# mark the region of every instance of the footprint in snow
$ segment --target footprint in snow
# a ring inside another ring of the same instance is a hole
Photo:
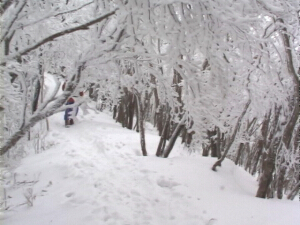
[[[216,224],[217,221],[218,220],[213,218],[209,220],[206,224],[207,225],[212,225]]]
[[[134,152],[136,156],[142,156],[141,152],[142,151],[138,149],[134,149]]]
[[[152,172],[152,171],[145,169],[140,170],[141,173],[147,174]]]
[[[70,197],[74,196],[76,194],[74,192],[70,192],[66,194],[65,197],[69,198]]]
[[[60,134],[58,133],[52,133],[52,136],[55,137],[60,137]]]
[[[137,196],[140,196],[140,193],[134,190],[130,190],[132,191],[130,193]]]
[[[163,188],[170,188],[170,189],[174,187],[179,186],[180,184],[174,181],[165,179],[165,178],[162,177],[157,180],[157,185]]]

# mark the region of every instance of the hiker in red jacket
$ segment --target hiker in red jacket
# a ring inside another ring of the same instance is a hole
[[[65,126],[68,127],[74,124],[74,120],[73,120],[75,116],[77,116],[79,108],[78,109],[78,106],[69,108],[68,107],[65,111],[64,118],[65,122]],[[66,105],[70,105],[75,103],[75,100],[77,96],[73,96],[68,99]],[[62,87],[63,92],[65,90],[66,82],[65,82]],[[79,91],[79,96],[83,96],[83,91],[81,91],[80,93]],[[74,108],[74,112],[73,109],[73,108]],[[74,113],[75,111],[75,115]]]

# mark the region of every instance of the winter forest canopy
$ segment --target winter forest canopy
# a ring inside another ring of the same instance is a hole
[[[112,111],[112,117],[124,127],[137,130],[140,134],[141,152],[147,157],[144,123],[148,121],[156,127],[161,138],[156,155],[160,157],[168,157],[176,140],[184,143],[189,151],[195,151],[205,156],[217,157],[212,169],[216,171],[226,156],[250,173],[259,177],[259,185],[256,196],[263,198],[282,198],[284,194],[290,199],[294,199],[299,189],[300,153],[298,146],[299,83],[300,63],[300,2],[293,0],[126,0],[40,0],[2,0],[1,5],[1,54],[0,59],[1,81],[1,156],[5,158],[16,157],[20,154],[22,143],[38,137],[31,132],[31,127],[52,115],[66,109],[66,99],[83,89],[93,101],[100,102]],[[44,85],[44,72],[51,74],[56,82],[56,88],[49,93]],[[68,81],[64,92],[60,93],[61,83]]]

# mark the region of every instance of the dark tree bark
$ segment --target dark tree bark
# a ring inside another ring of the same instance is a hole
[[[202,144],[202,156],[207,157],[209,156],[210,145]]]
[[[266,150],[267,151],[263,153],[262,164],[262,173],[259,180],[259,187],[256,194],[256,197],[262,198],[266,198],[268,193],[268,191],[272,191],[273,192],[275,190],[269,190],[270,184],[272,183],[273,178],[273,174],[275,167],[275,159],[277,151],[277,150],[281,148],[280,143],[282,138],[276,137],[276,133],[280,130],[279,121],[280,112],[282,108],[281,106],[279,107],[275,106],[275,114],[274,118],[269,135],[267,139],[267,142],[265,146]]]
[[[267,116],[266,115],[264,120],[262,124],[261,133],[261,137],[257,142],[255,146],[254,155],[252,160],[251,158],[251,165],[253,165],[251,170],[251,174],[254,175],[257,171],[257,166],[261,156],[264,148],[266,145],[268,133],[270,121],[271,115],[271,109]]]
[[[242,113],[238,119],[238,120],[234,129],[234,131],[233,133],[228,141],[226,148],[221,158],[213,165],[212,170],[215,171],[217,166],[221,166],[222,161],[224,160],[226,156],[229,151],[231,146],[235,139],[237,133],[241,125],[242,120],[247,111],[248,108],[251,102],[249,99],[245,106],[242,112]]]
[[[113,119],[116,119],[117,117],[117,106],[116,104],[113,108]]]
[[[131,130],[133,129],[133,121],[134,117],[135,103],[135,98],[133,94],[131,92],[130,94],[129,101],[130,101],[128,105],[128,124],[127,128]]]
[[[250,144],[249,142],[246,142],[244,147],[245,149],[245,154],[242,164],[242,166],[243,164],[245,169],[247,172],[247,168],[246,167],[250,165],[248,165],[249,161],[248,159],[251,157]]]
[[[184,128],[185,124],[184,126],[185,121],[185,117],[183,117],[179,123],[177,125],[174,131],[173,132],[168,144],[165,150],[164,149],[163,157],[166,158],[167,158],[172,150],[177,139],[181,131]]]
[[[238,165],[238,163],[242,154],[242,152],[244,149],[244,143],[240,143],[237,153],[237,156],[235,160],[235,165]]]
[[[33,113],[37,110],[39,97],[41,89],[41,85],[39,80],[38,79],[35,86],[34,97],[32,103],[32,113]]]
[[[137,99],[135,102],[136,117],[136,123],[134,127],[135,130],[136,128],[136,132],[139,132],[140,128],[139,127],[139,120],[140,116],[139,109],[139,104]]]
[[[157,129],[159,133],[159,136],[161,136],[163,131],[163,126],[164,122],[166,119],[166,115],[167,113],[165,111],[165,107],[166,106],[162,105],[158,107],[160,108],[159,109],[157,113],[156,114],[156,119]]]
[[[117,108],[118,110],[116,121],[122,124],[123,127],[124,115],[124,111],[123,107],[124,107],[122,99],[121,101]]]
[[[277,182],[277,197],[278,199],[282,199],[283,195],[284,181],[285,176],[286,172],[286,167],[282,166],[280,168],[278,177]]]
[[[260,157],[261,157],[264,145],[264,140],[258,140],[258,141],[255,148],[256,148],[254,156],[252,160],[252,163],[253,165],[251,170],[251,174],[254,175],[257,171],[257,167]]]
[[[156,156],[161,157],[163,154],[166,144],[166,143],[169,138],[171,120],[170,109],[168,105],[169,104],[166,104],[163,118],[162,122],[164,122],[164,125],[160,136],[161,136],[159,144],[157,148],[156,155]]]
[[[141,148],[143,156],[147,156],[146,143],[145,137],[144,118],[144,110],[143,103],[141,98],[141,94],[139,93],[135,90],[135,94],[137,101],[138,108],[137,106],[138,112],[138,122],[139,126],[140,140]]]
[[[275,156],[272,150],[270,148],[268,152],[263,154],[263,158],[262,167],[263,172],[259,180],[259,187],[256,194],[256,197],[262,198],[266,198],[269,186],[271,184],[273,172],[275,168]]]
[[[169,132],[170,122],[170,115],[168,115],[164,125],[162,133],[159,144],[157,149],[156,156],[161,157],[163,154],[164,150],[168,137],[169,133],[168,130]]]
[[[217,145],[214,139],[212,137],[210,141],[211,143],[210,142],[211,148],[211,157],[217,157]]]
[[[298,182],[294,187],[289,194],[288,193],[287,199],[292,200],[293,200],[295,196],[296,196],[299,191],[300,185],[300,180],[299,182],[300,179],[299,177]]]
[[[217,151],[216,153],[219,160],[221,157],[221,141],[222,143],[221,137],[221,133],[219,127],[216,127],[217,136],[216,140],[216,144],[217,148],[216,151]]]

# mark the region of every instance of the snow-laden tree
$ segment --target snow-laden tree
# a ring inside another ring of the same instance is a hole
[[[299,29],[299,3],[273,1],[260,1],[256,4],[247,1],[231,2],[215,1],[202,1],[195,4],[182,4],[172,5],[179,25],[185,23],[178,32],[186,37],[191,30],[194,37],[199,32],[198,53],[204,65],[208,64],[207,69],[200,78],[210,77],[210,81],[204,80],[203,90],[212,89],[204,93],[194,94],[192,90],[201,91],[201,80],[195,87],[195,74],[203,71],[197,69],[192,75],[186,76],[192,67],[177,60],[177,64],[183,66],[178,69],[185,83],[184,87],[187,101],[183,101],[186,110],[194,123],[193,128],[196,132],[202,129],[211,129],[215,126],[227,133],[225,148],[222,158],[214,165],[213,169],[220,164],[226,154],[231,152],[233,142],[246,141],[238,133],[243,122],[250,121],[256,118],[261,123],[266,115],[270,115],[270,121],[264,138],[266,141],[263,147],[264,154],[259,157],[261,161],[260,178],[260,187],[257,194],[258,197],[266,197],[267,192],[277,190],[278,197],[280,198],[282,190],[277,186],[284,176],[286,167],[292,163],[281,164],[285,161],[283,155],[294,154],[294,147],[290,144],[296,130],[295,126],[299,112],[298,105],[298,94],[299,84],[295,68],[298,64],[295,52],[297,40],[292,37],[297,36]],[[194,51],[185,44],[185,38],[175,46],[184,45],[183,49],[188,49],[189,54]],[[182,59],[188,58],[188,64],[192,61],[192,56],[176,57]],[[189,29],[189,25],[195,24],[201,29]],[[250,106],[241,111],[246,103]],[[293,162],[292,167],[296,168],[297,163]],[[282,13],[288,11],[292,12],[287,15]],[[186,22],[190,19],[195,23]],[[281,10],[279,6],[285,6]],[[300,160],[296,157],[296,161]]]
[[[115,119],[131,130],[134,114],[137,118],[138,126],[141,133],[141,147],[144,155],[147,155],[143,127],[146,118],[155,123],[162,138],[157,151],[158,156],[168,157],[177,138],[182,133],[193,135],[192,148],[206,151],[210,150],[219,158],[213,167],[214,171],[227,156],[253,173],[259,173],[259,184],[258,197],[264,197],[276,194],[280,199],[285,191],[292,200],[300,180],[296,175],[299,171],[299,153],[297,142],[299,103],[299,83],[297,75],[299,47],[299,2],[279,0],[236,1],[214,0],[184,1],[133,0],[121,1],[98,0],[93,2],[79,1],[22,1],[6,1],[2,3],[1,13],[3,21],[1,43],[4,50],[1,55],[2,91],[3,104],[1,108],[7,130],[3,137],[7,140],[1,149],[1,154],[7,152],[31,126],[40,120],[64,108],[62,106],[77,88],[85,86],[98,92],[98,98],[106,94],[115,105]],[[41,101],[40,92],[43,88],[43,76],[45,71],[51,72],[57,80],[62,78],[68,80],[67,90],[61,95],[55,97],[59,84],[50,97]]]
[[[79,83],[87,59],[82,48],[87,48],[89,42],[84,36],[88,34],[87,30],[93,25],[98,23],[115,14],[116,9],[104,12],[100,15],[92,15],[83,11],[94,3],[88,3],[80,1],[72,1],[72,4],[68,4],[64,1],[25,1],[9,1],[9,3],[4,2],[2,6],[2,16],[1,49],[1,79],[2,91],[1,95],[2,105],[2,123],[5,128],[2,139],[6,139],[1,147],[1,156],[5,153],[20,140],[20,139],[34,124],[58,111],[72,93],[76,91],[76,87]],[[62,68],[68,75],[68,84],[63,94],[56,96],[60,86],[58,80],[56,86],[48,98],[38,104],[35,102],[38,98],[39,93],[38,89],[43,90],[42,81],[45,69],[52,72],[53,68],[60,73]],[[69,16],[69,14],[81,15],[79,17]],[[80,33],[76,37],[75,32]]]

